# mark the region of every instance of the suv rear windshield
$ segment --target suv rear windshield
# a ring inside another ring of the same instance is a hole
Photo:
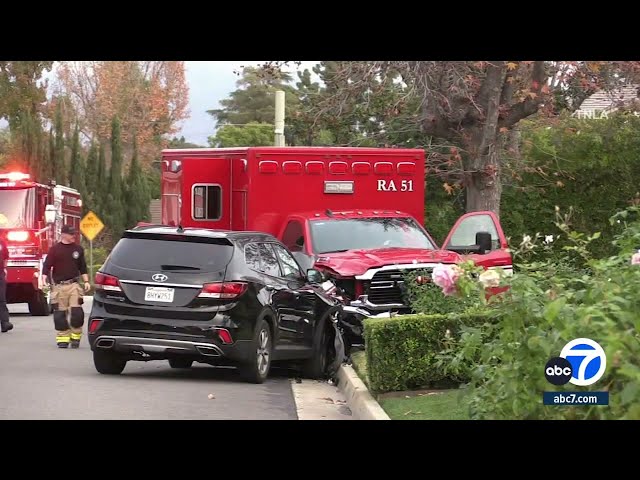
[[[109,262],[123,268],[143,270],[160,270],[214,272],[224,269],[231,259],[233,252],[233,246],[226,244],[203,243],[202,239],[192,239],[182,237],[181,240],[172,240],[153,238],[122,238],[112,251],[109,257]]]

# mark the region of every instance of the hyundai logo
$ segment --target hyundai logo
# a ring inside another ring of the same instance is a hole
[[[151,277],[152,279],[153,280],[157,282],[163,282],[167,280],[168,278],[165,274],[157,273]]]

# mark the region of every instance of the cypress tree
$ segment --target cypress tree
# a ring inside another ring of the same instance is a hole
[[[62,185],[66,184],[67,180],[64,150],[64,139],[62,111],[61,105],[59,102],[56,109],[55,122],[55,133],[54,166],[54,178],[57,183]]]
[[[97,211],[96,206],[96,202],[97,194],[96,189],[97,185],[98,165],[98,153],[96,143],[92,141],[88,152],[87,159],[85,182],[86,192],[86,200],[85,204],[88,210],[92,210]]]
[[[129,170],[127,181],[127,228],[133,227],[140,221],[149,220],[149,193],[147,183],[142,171],[138,158],[137,142],[134,134],[133,145],[133,154]]]
[[[44,175],[42,180],[47,183],[55,178],[55,163],[56,159],[55,144],[54,128],[52,124],[49,131],[49,138],[48,161],[44,170]]]
[[[79,127],[76,123],[72,141],[72,149],[70,163],[70,187],[77,189],[80,193],[82,198],[85,198],[86,194],[85,175],[85,166],[80,149],[79,132]]]
[[[107,183],[108,179],[106,169],[106,158],[104,144],[99,141],[98,154],[98,160],[94,198],[94,202],[96,211],[102,218],[105,213],[104,207],[107,200]]]
[[[122,175],[122,152],[120,123],[117,117],[114,117],[112,124],[111,147],[111,164],[108,188],[107,203],[104,208],[106,214],[105,217],[109,219],[114,242],[119,239],[125,227],[126,219],[126,211],[128,207],[125,203]]]

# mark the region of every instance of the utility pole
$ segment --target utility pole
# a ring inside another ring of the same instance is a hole
[[[285,146],[285,138],[284,134],[285,120],[285,92],[281,90],[275,91],[275,127],[274,131],[275,135],[275,146],[279,146],[281,147]]]

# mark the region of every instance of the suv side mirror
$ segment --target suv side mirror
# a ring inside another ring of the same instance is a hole
[[[478,254],[484,254],[492,250],[492,238],[490,232],[477,232],[476,235],[476,244],[478,247]]]
[[[310,283],[321,283],[323,280],[323,275],[318,270],[314,269],[308,269],[307,272],[307,277]]]

